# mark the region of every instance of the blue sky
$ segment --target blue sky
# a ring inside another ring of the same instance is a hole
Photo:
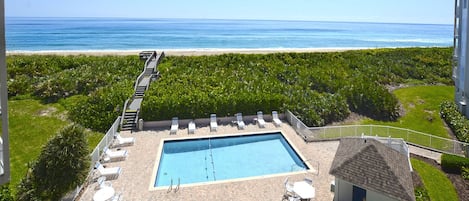
[[[452,24],[454,12],[454,0],[394,0],[390,1],[378,0],[251,0],[200,0],[196,1],[186,0],[168,0],[164,1],[150,0],[5,0],[6,16],[37,17],[115,17],[138,18],[193,18],[216,19],[264,19],[287,20],[330,21],[349,21],[415,23]]]

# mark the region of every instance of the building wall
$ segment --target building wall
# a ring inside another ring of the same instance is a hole
[[[336,177],[335,182],[334,201],[352,201],[353,193],[353,184],[343,180],[337,178]],[[379,193],[370,190],[366,190],[366,201],[396,201],[396,200]]]
[[[454,72],[453,77],[455,84],[455,101],[458,106],[460,111],[467,117],[469,117],[469,107],[466,105],[469,104],[469,70],[466,69],[469,62],[469,41],[468,35],[469,21],[468,0],[455,0],[455,21],[454,56],[455,62],[457,65],[456,69]]]
[[[1,123],[2,127],[1,130],[0,153],[0,184],[6,183],[10,181],[10,172],[9,149],[9,144],[8,121],[8,109],[7,105],[8,101],[7,94],[7,82],[6,59],[5,32],[5,17],[4,0],[0,0],[0,97]]]
[[[352,184],[343,180],[337,178],[336,177],[335,182],[334,201],[348,201],[352,200],[353,186]]]
[[[366,201],[396,201],[396,200],[383,195],[372,191],[367,190],[367,192]]]

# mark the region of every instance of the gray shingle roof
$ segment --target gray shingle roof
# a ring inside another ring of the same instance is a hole
[[[341,140],[329,173],[340,179],[347,181],[360,187],[387,195],[387,196],[398,200],[415,201],[413,184],[408,160],[406,156],[391,148],[390,148],[376,140],[368,138],[345,138]]]

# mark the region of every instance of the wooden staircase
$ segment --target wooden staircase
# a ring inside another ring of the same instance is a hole
[[[123,118],[123,123],[121,127],[121,130],[132,130],[137,127],[137,120],[138,114],[137,116],[137,111],[133,110],[126,110],[125,114]]]
[[[158,56],[155,51],[144,51],[139,54],[141,60],[146,60],[144,69],[137,79],[135,83],[135,90],[134,94],[131,99],[127,100],[124,105],[124,110],[122,114],[121,125],[121,130],[136,130],[138,125],[139,114],[141,103],[143,100],[145,92],[152,80],[156,80],[159,76],[159,72],[157,70],[158,65],[164,57],[164,51]]]
[[[143,98],[144,94],[146,90],[146,87],[144,86],[138,86],[137,89],[134,94],[134,98]]]

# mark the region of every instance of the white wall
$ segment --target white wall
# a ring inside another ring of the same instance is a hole
[[[337,178],[335,180],[335,186],[334,201],[348,201],[352,200],[353,186],[352,184]]]
[[[335,184],[334,201],[351,201],[353,197],[353,184],[337,178],[335,180]],[[376,192],[370,190],[366,190],[366,201],[395,201],[397,200],[388,197]]]
[[[396,200],[383,195],[372,191],[367,190],[367,192],[366,201],[396,201]]]

